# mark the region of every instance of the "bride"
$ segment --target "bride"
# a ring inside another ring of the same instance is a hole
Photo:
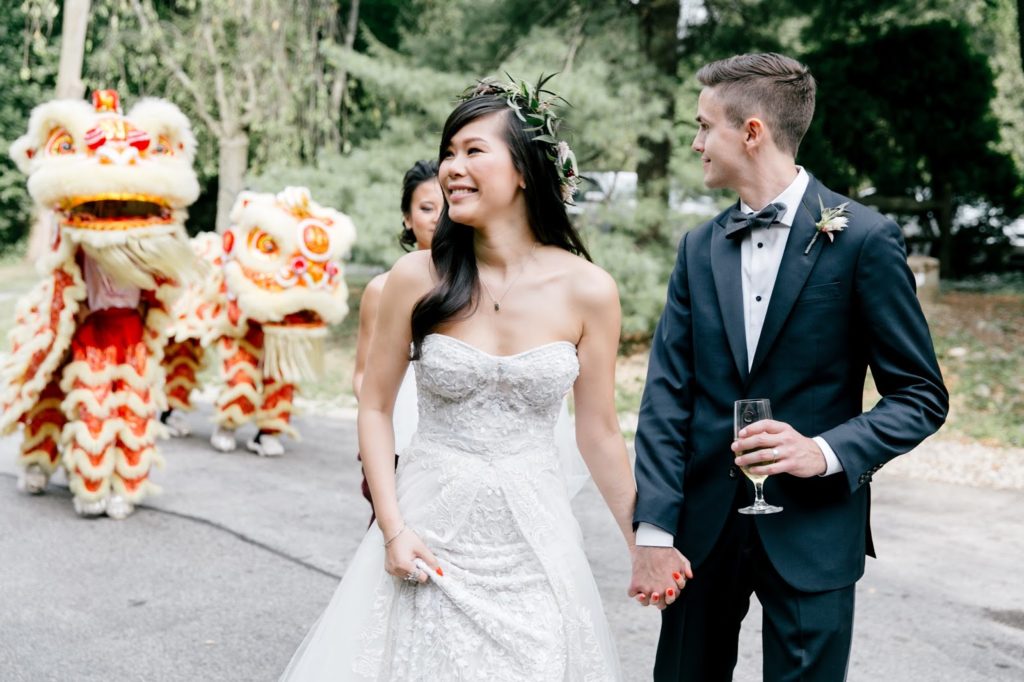
[[[592,262],[564,210],[577,180],[575,160],[566,143],[558,141],[555,99],[539,84],[486,82],[467,93],[445,123],[440,148],[439,179],[446,202],[430,251],[411,252],[396,263],[385,285],[358,412],[359,444],[378,519],[358,549],[332,601],[296,653],[282,680],[457,681],[584,681],[621,679],[614,645],[571,507],[555,445],[554,429],[564,394],[575,391],[577,445],[631,552],[634,540],[631,521],[636,491],[613,401],[615,361],[621,313],[615,282]],[[394,472],[393,403],[411,356],[418,386],[419,423]]]

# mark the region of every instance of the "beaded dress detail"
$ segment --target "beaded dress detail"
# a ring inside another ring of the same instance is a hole
[[[397,482],[398,502],[406,523],[436,555],[445,573],[420,586],[406,583],[384,572],[381,532],[374,525],[357,551],[330,605],[303,643],[282,679],[391,681],[600,682],[620,679],[617,657],[570,503],[553,436],[564,396],[580,372],[574,345],[557,341],[511,356],[493,356],[448,335],[432,334],[424,339],[416,372],[419,418],[416,435],[400,454]]]

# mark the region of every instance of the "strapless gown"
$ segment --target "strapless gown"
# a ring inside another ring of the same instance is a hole
[[[510,356],[493,356],[450,336],[432,333],[424,341],[416,372],[419,425],[408,446],[401,451],[397,473],[398,503],[406,522],[433,551],[445,573],[421,585],[407,583],[384,572],[383,538],[373,525],[355,553],[332,600],[297,651],[281,679],[302,682],[338,681],[385,682],[601,682],[621,679],[616,651],[570,503],[553,433],[564,398],[580,371],[574,345],[559,341]]]

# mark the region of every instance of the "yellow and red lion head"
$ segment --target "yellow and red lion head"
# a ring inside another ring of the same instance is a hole
[[[150,289],[157,281],[192,274],[196,261],[184,238],[186,207],[197,199],[200,189],[192,166],[196,143],[187,118],[175,105],[159,99],[142,99],[124,116],[116,91],[94,91],[91,105],[81,100],[54,100],[35,107],[30,118],[28,132],[13,143],[9,152],[19,168],[29,176],[28,189],[42,217],[52,224],[52,250],[66,256],[71,249],[81,245],[116,279]]]
[[[277,194],[241,192],[231,212],[230,226],[223,234],[224,272],[227,289],[235,298],[242,315],[265,326],[274,324],[319,326],[340,322],[348,312],[347,290],[341,269],[341,259],[347,256],[355,239],[355,227],[345,214],[312,201],[307,188],[290,187]]]
[[[289,187],[277,194],[241,192],[230,214],[230,227],[219,236],[205,232],[192,241],[197,256],[212,266],[215,275],[199,287],[190,287],[175,306],[175,321],[171,333],[176,340],[197,339],[205,346],[223,337],[245,338],[250,322],[262,326],[263,353],[262,370],[265,377],[289,383],[317,377],[322,354],[321,340],[327,336],[327,325],[340,322],[348,313],[348,294],[341,263],[354,242],[356,233],[351,220],[342,212],[314,203],[307,188]]]

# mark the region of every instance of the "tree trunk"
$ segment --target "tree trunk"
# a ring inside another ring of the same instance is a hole
[[[81,79],[85,45],[91,0],[64,0],[63,6],[61,48],[56,90],[56,98],[80,99],[84,94],[85,86]]]
[[[650,95],[664,102],[664,120],[674,121],[675,111],[675,92],[678,77],[679,49],[678,28],[680,12],[680,0],[644,0],[637,5],[640,16],[640,49],[656,70],[656,78],[650,85]],[[647,196],[659,198],[667,206],[669,192],[668,171],[672,148],[670,132],[665,134],[656,133],[653,137],[640,134],[638,144],[645,153],[645,158],[638,164],[638,184]]]
[[[216,228],[218,232],[225,230],[229,225],[230,211],[237,196],[244,188],[245,175],[247,171],[249,140],[247,133],[242,131],[236,131],[222,136],[219,140],[218,169],[218,186]]]
[[[338,67],[331,94],[331,105],[330,112],[336,117],[336,135],[331,136],[338,151],[344,152],[347,145],[347,128],[348,122],[346,102],[348,73],[343,63]],[[360,0],[351,0],[344,41],[344,45],[349,51],[353,48],[358,26]]]
[[[953,249],[952,232],[953,204],[952,190],[948,183],[942,183],[939,187],[939,193],[936,198],[939,207],[936,215],[939,228],[939,246],[940,278],[945,279],[953,277]]]

